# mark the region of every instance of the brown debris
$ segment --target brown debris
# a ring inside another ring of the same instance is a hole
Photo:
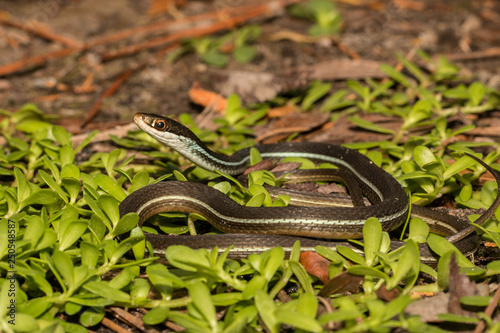
[[[96,116],[104,100],[115,93],[115,92],[123,83],[135,70],[129,68],[121,74],[117,80],[101,95],[89,111],[81,126],[83,128]]]
[[[200,88],[200,84],[197,82],[193,84],[193,86],[188,92],[190,100],[194,103],[200,105],[204,107],[208,107],[220,114],[224,114],[226,109],[227,104],[227,100],[222,96],[214,92],[206,90]]]
[[[459,298],[466,296],[474,296],[479,295],[479,291],[478,291],[475,283],[471,281],[465,274],[460,273],[460,269],[456,261],[455,255],[453,253],[449,266],[449,293],[450,297],[448,305],[448,309],[449,313],[451,313],[463,316],[476,316],[475,312],[468,311],[463,308]]]
[[[0,12],[0,24],[8,26],[17,28],[51,41],[58,42],[65,45],[70,48],[80,48],[83,43],[79,41],[63,36],[57,34],[53,32],[47,26],[41,25],[38,21],[33,20],[26,22],[22,22],[15,19],[9,16],[8,13]]]
[[[335,276],[327,282],[325,284],[323,288],[319,291],[318,296],[322,297],[326,297],[333,294],[354,293],[358,291],[361,285],[364,280],[364,277],[352,275],[347,272],[348,271],[343,271]]]
[[[327,122],[330,114],[318,112],[309,112],[305,113],[295,112],[286,115],[262,129],[256,132],[257,135],[256,142],[265,143],[273,143],[281,140],[294,133],[304,133],[320,127]]]
[[[324,283],[327,283],[329,280],[328,268],[330,262],[326,259],[320,255],[314,252],[302,252],[300,255],[300,262],[305,269],[308,273],[317,277]]]
[[[65,57],[74,53],[80,51],[80,49],[74,48],[66,48],[60,50],[44,53],[44,54],[12,62],[12,63],[0,67],[0,77],[12,74],[16,72],[25,70],[26,71],[34,67],[42,65],[51,60]]]

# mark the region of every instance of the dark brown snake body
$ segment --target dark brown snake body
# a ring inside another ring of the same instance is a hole
[[[304,157],[315,161],[334,164],[340,169],[331,171],[334,178],[343,179],[353,198],[354,207],[248,207],[240,205],[216,189],[200,183],[172,181],[166,181],[144,187],[130,194],[120,205],[120,216],[134,212],[140,216],[140,226],[148,218],[161,212],[174,212],[196,213],[203,216],[218,229],[229,234],[192,236],[172,236],[147,234],[147,240],[152,243],[155,254],[161,255],[169,245],[185,245],[195,248],[212,248],[216,246],[222,250],[232,245],[232,257],[244,257],[249,254],[264,251],[275,246],[281,246],[288,252],[297,240],[301,240],[301,250],[313,250],[318,245],[334,248],[340,244],[352,247],[351,243],[338,241],[353,238],[361,238],[364,223],[369,216],[378,218],[384,231],[391,231],[400,226],[407,218],[410,207],[408,197],[401,185],[390,175],[377,166],[365,156],[351,149],[322,143],[301,142],[256,146],[263,158],[279,159],[290,156]],[[135,120],[139,127],[161,142],[168,145],[195,163],[209,170],[219,170],[232,174],[242,173],[248,164],[249,149],[241,150],[230,156],[221,155],[211,151],[186,127],[168,118],[146,114],[137,114]],[[448,237],[462,253],[471,254],[477,249],[479,241],[468,221],[434,210],[412,206],[412,216],[420,217],[430,225],[431,231]],[[422,261],[434,261],[434,256],[426,244],[419,244]],[[493,204],[476,222],[480,224],[491,216],[500,202],[498,197]],[[499,175],[480,160],[470,155],[490,171],[500,184]],[[404,242],[392,241],[391,248],[402,247]],[[372,205],[364,205],[362,195],[370,201]]]

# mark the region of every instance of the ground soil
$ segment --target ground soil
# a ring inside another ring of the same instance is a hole
[[[116,43],[102,45],[34,65],[27,64],[16,71],[0,78],[0,107],[13,111],[30,102],[36,103],[44,112],[61,116],[61,122],[74,132],[79,132],[83,120],[103,93],[128,69],[143,66],[133,72],[113,94],[104,100],[97,115],[87,127],[88,129],[130,122],[133,114],[138,111],[171,114],[186,112],[195,113],[201,110],[189,102],[188,90],[197,81],[206,89],[217,91],[217,79],[220,74],[238,70],[263,73],[277,73],[334,59],[346,59],[358,55],[360,59],[396,64],[394,54],[407,55],[420,48],[432,56],[446,54],[478,79],[496,88],[500,88],[500,56],[496,47],[500,45],[500,1],[431,1],[427,0],[359,1],[340,1],[338,5],[344,20],[343,32],[334,41],[323,39],[313,43],[288,40],[271,40],[267,37],[285,30],[306,35],[310,22],[292,18],[284,12],[270,17],[257,17],[249,22],[262,26],[263,34],[256,44],[258,55],[252,63],[242,64],[232,61],[226,69],[213,69],[202,63],[197,55],[191,53],[181,57],[174,63],[166,62],[165,57],[155,58],[156,48],[145,49],[132,55],[103,62],[103,54],[141,41],[144,36],[133,37]],[[82,42],[112,34],[126,29],[172,18],[172,10],[149,15],[150,1],[46,0],[33,1],[22,0],[18,1],[0,1],[0,9],[10,18],[29,24],[36,22],[38,27],[44,27],[59,35]],[[24,30],[4,24],[0,26],[0,67],[25,59],[63,49],[62,43],[42,38]],[[187,16],[254,3],[248,0],[211,0],[179,2],[178,11]],[[89,91],[76,91],[87,80],[92,79]],[[335,87],[342,86],[344,80],[340,80]]]

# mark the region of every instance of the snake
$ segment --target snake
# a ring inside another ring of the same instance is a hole
[[[155,256],[164,256],[166,248],[173,245],[184,245],[196,249],[204,248],[209,249],[217,247],[220,252],[230,248],[230,257],[243,258],[254,253],[261,253],[279,245],[289,253],[296,241],[300,239],[301,251],[314,251],[318,245],[334,249],[340,244],[362,252],[347,239],[363,238],[363,226],[368,218],[375,217],[380,221],[383,230],[389,232],[401,226],[408,219],[411,209],[411,217],[419,217],[429,225],[431,232],[444,236],[466,255],[474,254],[481,242],[473,227],[466,218],[453,216],[440,210],[411,205],[408,195],[397,180],[364,155],[352,149],[332,144],[315,142],[284,142],[255,146],[263,159],[278,160],[288,157],[306,158],[318,163],[331,163],[339,169],[322,169],[306,171],[310,174],[315,172],[327,174],[330,179],[343,180],[352,198],[351,202],[339,196],[328,197],[326,205],[312,206],[310,202],[326,201],[319,195],[305,195],[305,204],[297,200],[294,206],[280,207],[250,207],[241,205],[220,191],[203,183],[182,181],[164,181],[148,185],[129,194],[119,205],[120,217],[133,212],[139,215],[139,227],[151,216],[165,212],[195,213],[202,216],[211,224],[224,233],[211,235],[176,236],[146,233],[146,240],[150,242]],[[187,127],[169,117],[145,113],[136,113],[133,119],[140,129],[161,143],[169,147],[197,165],[207,170],[220,172],[235,176],[243,174],[250,163],[250,148],[241,149],[231,155],[225,155],[212,151]],[[435,262],[437,257],[425,242],[418,245],[422,262]],[[500,202],[500,195],[493,203],[474,223],[481,224],[493,215]],[[467,154],[492,173],[497,183],[500,184],[500,176],[488,165],[473,155]],[[402,247],[406,242],[391,240],[392,250]]]

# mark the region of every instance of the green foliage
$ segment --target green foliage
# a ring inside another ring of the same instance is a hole
[[[169,57],[169,61],[173,61],[180,56],[190,52],[194,52],[199,56],[201,61],[213,67],[226,67],[231,59],[230,54],[235,61],[242,63],[248,63],[254,60],[257,54],[257,49],[251,45],[262,33],[260,26],[256,25],[246,25],[218,38],[212,36],[194,39],[185,42],[183,46],[172,53]]]
[[[325,36],[338,34],[341,30],[343,21],[341,16],[333,1],[325,0],[310,0],[305,3],[301,3],[290,6],[289,13],[293,16],[310,20],[314,22],[314,25],[310,27],[309,32],[310,36]]]
[[[0,154],[0,332],[94,330],[104,317],[108,306],[141,307],[150,310],[144,317],[145,324],[156,325],[170,320],[192,331],[214,332],[267,331],[278,332],[285,327],[293,327],[298,331],[324,331],[327,324],[340,323],[345,332],[364,331],[387,332],[398,328],[416,332],[437,329],[421,322],[418,317],[403,315],[412,291],[447,290],[449,283],[449,263],[454,256],[463,272],[475,281],[486,281],[500,273],[500,262],[492,261],[484,268],[477,267],[444,238],[429,233],[429,226],[419,219],[409,221],[406,245],[394,251],[390,250],[390,238],[376,219],[368,219],[363,230],[363,240],[352,240],[352,246],[338,246],[336,250],[319,246],[316,251],[331,262],[328,270],[331,277],[344,271],[364,278],[361,291],[350,296],[337,295],[329,300],[334,311],[317,316],[317,293],[322,283],[307,272],[299,260],[300,244],[295,245],[289,256],[280,247],[239,261],[228,259],[228,251],[196,250],[181,246],[170,246],[164,254],[170,265],[160,264],[147,253],[142,230],[137,228],[138,216],[133,213],[120,217],[117,206],[130,193],[147,185],[169,178],[185,181],[205,181],[240,204],[250,206],[287,206],[290,200],[288,196],[272,197],[267,186],[281,186],[285,181],[264,170],[251,172],[246,189],[233,177],[219,173],[211,173],[196,167],[141,132],[131,132],[127,138],[111,138],[120,147],[148,147],[144,153],[158,161],[155,165],[135,165],[124,148],[91,155],[86,161],[80,161],[79,154],[96,133],[92,133],[75,148],[70,133],[55,125],[35,106],[30,104],[15,113],[1,110],[0,133],[5,143]],[[382,68],[391,78],[386,81],[348,81],[346,89],[330,92],[331,84],[316,82],[295,100],[304,110],[319,109],[334,118],[345,114],[356,127],[389,135],[388,141],[350,144],[392,174],[410,192],[413,204],[426,204],[446,195],[462,208],[488,208],[498,193],[495,182],[486,182],[479,191],[474,184],[485,170],[472,159],[460,154],[478,146],[491,145],[490,153],[483,158],[488,164],[496,161],[500,155],[498,144],[474,143],[456,140],[474,126],[451,127],[448,118],[459,113],[482,113],[499,107],[500,100],[498,92],[477,82],[458,81],[458,69],[443,58],[432,64],[430,73],[421,71],[417,65],[397,56],[411,77],[388,66]],[[228,153],[253,145],[253,127],[263,122],[267,105],[250,112],[235,95],[230,97],[224,118],[216,120],[217,132],[198,129],[190,116],[182,115],[181,120],[214,149]],[[190,215],[188,228],[183,214],[165,214],[152,222],[167,233],[197,232],[200,216]],[[15,235],[17,326],[8,325],[9,271],[9,232]],[[400,118],[402,127],[395,130],[363,119],[363,113],[373,113]],[[421,263],[418,244],[426,242],[439,257],[437,270]],[[495,220],[491,220],[479,227],[484,238],[500,245],[500,228]],[[230,36],[236,46],[244,48],[258,33],[250,29]],[[461,303],[483,310],[492,297],[462,297]],[[399,290],[400,296],[390,302],[379,301],[376,292],[382,287]],[[458,323],[476,323],[477,319],[446,314],[441,320]],[[293,285],[296,289],[288,303],[276,296],[285,288]],[[417,279],[423,273],[434,279],[434,283],[418,286]],[[302,168],[316,168],[311,160],[288,159],[302,164]],[[257,150],[251,152],[252,165],[262,160]],[[311,1],[307,6],[330,6],[324,1]],[[490,318],[481,313],[490,329],[497,328]],[[430,128],[419,136],[413,136],[416,128]],[[63,314],[73,318],[69,323],[59,320]],[[323,18],[326,27],[336,21]],[[224,309],[224,317],[218,318],[219,309]],[[431,62],[425,54],[420,53],[421,59]],[[144,230],[157,232],[147,225]]]

